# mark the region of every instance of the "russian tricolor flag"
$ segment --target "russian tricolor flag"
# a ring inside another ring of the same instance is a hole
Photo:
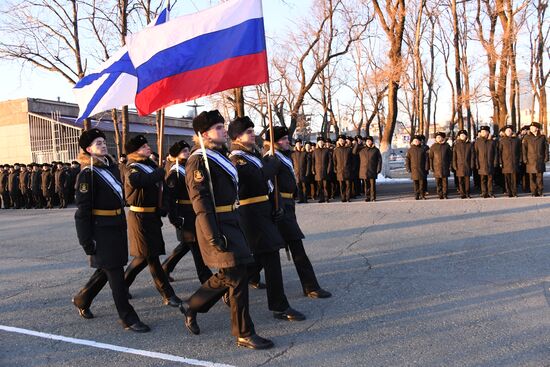
[[[135,104],[140,115],[147,115],[161,108],[236,87],[266,83],[268,79],[268,74],[264,26],[261,0],[232,0],[197,13],[177,18],[171,21],[128,37],[127,42],[130,57],[137,71],[138,83]]]

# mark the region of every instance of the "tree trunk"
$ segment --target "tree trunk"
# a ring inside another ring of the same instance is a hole
[[[463,106],[463,101],[461,75],[461,60],[459,42],[460,36],[460,32],[458,26],[458,18],[456,6],[456,0],[452,0],[451,6],[453,19],[453,30],[454,32],[453,43],[455,59],[455,71],[456,105],[455,110],[457,114],[457,119],[459,127],[462,130],[464,126],[462,110]]]
[[[244,99],[243,88],[241,87],[239,88],[235,88],[234,90],[235,110],[235,116],[238,117],[242,117],[245,115],[245,111],[244,106],[245,106]]]

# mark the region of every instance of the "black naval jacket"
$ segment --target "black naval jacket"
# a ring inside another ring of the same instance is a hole
[[[359,179],[376,179],[382,168],[382,157],[379,149],[373,145],[370,148],[365,145],[356,144],[353,149],[352,153],[359,156]]]
[[[548,143],[546,137],[540,133],[536,136],[529,132],[523,139],[522,143],[523,161],[526,164],[526,173],[541,173],[546,171],[546,164],[549,160]]]
[[[520,168],[521,156],[521,143],[518,138],[514,136],[510,137],[504,136],[499,140],[498,145],[498,151],[499,161],[502,168],[502,173],[507,174],[518,173]]]
[[[296,181],[292,166],[292,161],[290,156],[291,152],[276,151],[276,155],[282,163],[280,168],[277,173],[278,186],[281,197],[280,203],[284,213],[282,220],[278,221],[277,224],[279,231],[285,242],[300,240],[305,237],[298,224],[295,212],[295,202],[292,195],[296,187]]]
[[[411,145],[407,152],[405,166],[406,164],[406,169],[411,175],[411,180],[423,180],[428,173],[429,169],[429,165],[428,150],[423,146]]]
[[[450,146],[446,142],[442,143],[435,142],[430,148],[429,152],[430,168],[432,171],[435,178],[442,178],[450,176],[450,171],[452,160],[452,150]]]
[[[197,238],[202,256],[206,265],[212,268],[230,268],[238,265],[252,263],[253,259],[239,223],[239,215],[235,209],[223,212],[216,213],[209,187],[208,177],[203,158],[198,146],[193,146],[191,155],[186,164],[186,184],[196,217]],[[216,208],[235,206],[238,195],[237,185],[232,176],[221,166],[212,159],[208,157]],[[238,176],[236,169],[227,157],[227,148],[217,149],[213,150],[226,158],[221,160],[233,168],[234,175]],[[223,236],[227,239],[227,248],[222,252],[213,245]]]
[[[330,149],[326,148],[320,148],[316,147],[312,154],[312,166],[316,181],[328,180],[330,174],[333,170],[332,153]]]
[[[74,215],[77,235],[80,245],[85,248],[90,247],[95,243],[95,253],[89,257],[91,267],[109,269],[121,267],[127,264],[128,258],[128,252],[127,229],[122,192],[122,186],[120,182],[120,174],[116,163],[112,157],[107,156],[108,166],[98,159],[94,159],[93,169],[91,165],[91,157],[87,154],[81,153],[79,160],[83,168],[76,179],[76,201],[77,209]],[[116,180],[120,193],[116,191],[117,186],[110,185],[103,177],[110,177]],[[99,213],[98,210],[111,212],[109,213]]]
[[[165,254],[165,244],[162,235],[161,227],[163,225],[159,208],[159,185],[162,185],[164,180],[164,169],[158,167],[156,163],[148,158],[141,158],[138,154],[128,154],[128,160],[126,172],[126,176],[124,180],[124,190],[126,201],[128,205],[141,208],[158,208],[153,212],[135,212],[130,209],[128,216],[128,228],[130,244],[130,255],[137,257],[154,257]],[[150,173],[138,166],[143,165],[149,167]]]
[[[473,144],[468,140],[464,141],[457,139],[454,144],[453,149],[453,154],[452,165],[453,169],[456,173],[457,177],[470,177],[472,173],[472,170],[475,166],[475,158]]]
[[[498,165],[498,157],[496,143],[490,138],[484,138],[480,137],[476,139],[474,144],[476,164],[476,167],[480,175],[493,175],[495,167]]]
[[[278,159],[267,156],[263,159],[260,153],[256,150],[251,151],[239,144],[232,144],[232,155],[229,157],[237,169],[239,177],[239,197],[240,205],[238,209],[241,227],[245,235],[248,244],[253,253],[261,253],[277,251],[284,247],[285,243],[279,232],[277,227],[272,217],[273,213],[273,206],[269,199],[270,192],[269,179],[272,183],[281,164]],[[245,204],[248,199],[266,197],[268,200],[256,203]],[[260,163],[262,167],[256,164]]]
[[[196,242],[196,237],[195,222],[196,218],[189,196],[185,182],[187,173],[185,169],[186,160],[179,161],[176,165],[176,161],[169,158],[166,166],[165,187],[163,196],[164,206],[168,211],[168,216],[170,223],[176,227],[177,232],[178,241],[187,243]]]

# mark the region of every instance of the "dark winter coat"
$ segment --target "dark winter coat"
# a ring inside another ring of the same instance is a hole
[[[545,136],[540,134],[536,136],[529,132],[524,138],[522,143],[523,161],[526,164],[526,173],[540,173],[546,171],[546,163],[549,159],[548,146],[547,140]]]
[[[26,171],[21,171],[19,177],[19,188],[22,194],[26,195],[30,188],[30,174],[28,170],[24,170]]]
[[[45,170],[47,171],[42,171],[41,178],[41,185],[42,195],[46,198],[47,198],[51,197],[54,193],[54,181],[52,172],[49,170]]]
[[[334,169],[338,181],[350,180],[352,177],[352,147],[337,146],[334,150],[333,155]]]
[[[124,192],[126,201],[130,206],[152,208],[159,208],[159,185],[163,184],[164,176],[164,170],[158,167],[157,164],[148,158],[143,159],[136,154],[129,154],[126,175],[124,182]],[[130,210],[128,214],[128,229],[130,245],[130,255],[137,257],[153,257],[165,254],[165,245],[162,234],[161,228],[163,224],[161,218],[161,214],[159,210],[152,212],[135,212]],[[152,172],[148,173],[137,166],[136,163],[142,164],[151,168]]]
[[[127,264],[128,258],[128,250],[127,229],[119,170],[116,163],[111,157],[107,157],[110,164],[106,165],[99,160],[94,159],[93,170],[90,166],[91,158],[88,154],[81,154],[79,158],[83,168],[76,179],[76,201],[77,209],[74,216],[78,240],[81,246],[86,247],[95,242],[95,254],[89,257],[91,267],[108,269],[121,267]],[[105,171],[111,174],[119,186],[120,194],[101,177],[100,171]],[[105,210],[119,210],[120,214],[108,216],[92,214],[94,209]]]
[[[361,145],[356,145],[353,149],[353,154],[359,156],[359,179],[376,179],[382,168],[382,157],[379,149],[373,145],[370,149],[369,147]]]
[[[327,180],[330,174],[333,169],[333,165],[332,154],[331,150],[327,148],[317,148],[312,152],[312,162],[313,172],[315,176],[315,180],[318,181]]]
[[[435,178],[442,178],[450,176],[450,171],[452,160],[452,150],[450,146],[445,142],[441,144],[437,142],[431,146],[429,152],[430,168]]]
[[[286,242],[303,239],[304,235],[298,223],[295,212],[295,202],[293,198],[286,198],[280,197],[281,208],[284,210],[284,216],[277,224],[280,234]],[[277,174],[277,180],[280,193],[285,193],[288,197],[294,192],[296,185],[295,177],[289,165],[291,161],[289,152],[278,151],[278,153],[286,158],[286,165],[283,160],[278,154],[278,156],[281,161],[281,166]]]
[[[19,193],[19,177],[20,171],[18,170],[14,170],[9,174],[8,179],[8,191],[13,194],[15,193]]]
[[[493,175],[495,167],[498,165],[498,153],[497,149],[496,144],[492,139],[479,137],[475,140],[474,147],[475,153],[476,165],[479,175]]]
[[[33,171],[30,175],[30,186],[32,193],[37,195],[41,193],[41,184],[42,172],[40,171]]]
[[[238,265],[252,263],[253,259],[242,230],[239,224],[239,215],[236,210],[222,213],[216,213],[214,204],[209,189],[209,180],[202,154],[192,154],[186,163],[186,184],[196,217],[196,224],[197,236],[202,256],[206,265],[212,268],[225,268],[234,267]],[[237,188],[233,179],[225,170],[212,159],[208,158],[216,207],[235,205],[238,195]],[[214,245],[216,239],[222,238],[222,234],[227,240],[227,249],[223,252],[219,251]],[[214,150],[224,156],[228,153],[223,149]],[[196,146],[191,150],[194,152],[200,149]],[[227,164],[232,165],[228,159]]]
[[[165,186],[163,194],[164,206],[168,212],[168,217],[170,222],[176,229],[178,241],[188,243],[196,242],[196,234],[195,225],[196,217],[190,200],[185,181],[187,173],[185,169],[186,160],[178,162],[177,166],[175,161],[169,160],[165,168]]]
[[[521,156],[521,142],[518,138],[514,136],[510,137],[505,136],[500,139],[498,145],[498,150],[499,162],[502,168],[502,173],[507,174],[518,173],[520,168]]]
[[[260,153],[255,150],[251,151],[240,145],[233,144],[232,149],[232,154],[230,158],[236,167],[239,175],[239,199],[241,202],[251,198],[265,196],[269,197],[270,193],[268,179],[273,182],[275,175],[279,169],[281,164],[278,159],[267,156],[263,159]],[[268,200],[263,202],[244,205],[240,205],[238,209],[241,227],[245,235],[248,244],[253,253],[262,253],[278,251],[284,246],[284,241],[272,217],[273,213],[272,201]],[[250,156],[257,158],[264,166],[258,167]],[[236,149],[245,153],[245,155],[235,155]]]
[[[475,166],[475,161],[474,148],[472,143],[468,140],[464,141],[460,140],[456,140],[452,150],[453,152],[452,167],[456,173],[457,177],[470,177],[472,173],[472,170]]]
[[[411,145],[407,153],[406,158],[406,169],[411,175],[411,180],[423,180],[427,174],[429,170],[429,161],[428,154],[425,148],[422,146]]]
[[[306,152],[303,147],[301,150],[296,150],[292,152],[292,160],[296,176],[296,180],[299,182],[303,182],[307,181],[308,177],[312,171],[311,164],[311,154],[308,152]]]

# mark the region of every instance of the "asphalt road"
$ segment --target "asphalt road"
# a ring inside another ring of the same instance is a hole
[[[0,366],[184,366],[194,364],[212,366],[209,362],[243,366],[550,366],[550,199],[530,197],[462,200],[458,199],[417,201],[411,200],[411,184],[380,185],[378,203],[361,202],[299,205],[297,210],[301,226],[306,234],[305,245],[322,286],[334,293],[331,299],[314,300],[303,297],[295,269],[281,252],[286,292],[292,306],[306,314],[308,320],[301,322],[286,322],[274,319],[268,311],[264,291],[250,290],[252,316],[259,334],[274,340],[276,347],[265,352],[237,348],[229,330],[229,311],[220,301],[207,315],[199,315],[201,336],[192,336],[186,330],[178,310],[163,306],[146,269],[132,286],[133,304],[141,318],[153,328],[151,333],[138,335],[124,331],[119,325],[109,289],[102,290],[92,307],[96,319],[81,320],[70,301],[92,272],[77,241],[72,218],[75,209],[53,210],[0,210]],[[183,363],[6,331],[1,328],[6,326],[198,360]],[[188,254],[174,271],[176,292],[184,299],[199,286]],[[168,251],[176,245],[174,230],[168,224],[164,228]]]

